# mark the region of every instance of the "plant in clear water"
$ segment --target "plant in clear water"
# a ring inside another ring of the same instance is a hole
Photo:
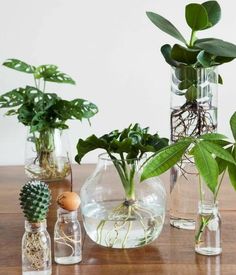
[[[120,246],[125,249],[133,224],[138,222],[145,233],[144,239],[140,239],[140,243],[148,243],[150,240],[151,232],[157,228],[156,219],[152,211],[144,207],[136,200],[135,193],[135,182],[137,179],[137,171],[139,168],[139,162],[143,157],[146,152],[156,153],[168,144],[168,140],[164,138],[160,138],[157,133],[152,135],[148,133],[148,128],[143,129],[137,124],[130,126],[122,131],[115,130],[98,138],[94,134],[85,140],[80,139],[77,145],[77,154],[75,159],[79,164],[82,158],[90,151],[100,148],[105,150],[108,154],[114,165],[124,189],[125,200],[112,207],[111,213],[107,213],[106,217],[99,220],[97,220],[96,241],[101,244],[112,247],[116,247],[118,239],[122,240]]]
[[[42,170],[39,174],[30,165],[25,168],[35,178],[42,178],[48,180],[58,178],[63,178],[70,173],[70,167],[69,160],[65,161],[64,167],[59,169],[59,163],[55,162],[53,152],[55,148],[54,139],[54,133],[55,129],[63,130],[68,128],[67,121],[71,119],[75,119],[82,120],[83,118],[88,120],[97,113],[98,109],[94,104],[83,99],[75,99],[70,101],[62,99],[54,93],[46,93],[46,83],[49,82],[75,84],[75,81],[68,75],[58,70],[57,66],[48,64],[35,67],[17,59],[9,59],[2,64],[9,68],[32,75],[34,80],[34,86],[29,86],[17,88],[0,96],[0,108],[6,108],[10,109],[6,113],[7,116],[17,115],[19,122],[30,128],[30,135],[29,139],[34,145],[37,155],[33,162],[34,164],[37,162]]]
[[[233,142],[228,141],[224,135],[216,133],[211,133],[202,135],[196,138],[192,137],[182,138],[177,142],[160,150],[145,166],[141,176],[141,180],[145,180],[149,178],[157,176],[163,173],[175,165],[186,155],[194,159],[194,162],[198,171],[199,175],[200,202],[204,203],[203,181],[213,197],[213,204],[216,203],[219,191],[227,170],[229,175],[230,181],[236,191],[236,111],[230,119],[231,130],[234,138]],[[200,244],[202,235],[204,231],[211,221],[213,217],[214,213],[209,214],[211,215],[202,215],[199,229],[195,237],[196,244]]]
[[[236,57],[236,45],[216,38],[211,38],[197,39],[197,32],[209,29],[217,24],[221,18],[221,7],[217,1],[207,1],[201,4],[193,3],[188,4],[185,8],[185,18],[187,23],[191,30],[191,35],[189,43],[180,32],[169,20],[158,14],[151,12],[147,12],[147,16],[152,22],[156,26],[161,30],[180,41],[183,45],[176,44],[173,46],[166,44],[161,47],[161,52],[168,64],[175,68],[174,75],[177,87],[177,95],[185,98],[185,103],[178,108],[173,110],[171,114],[171,121],[172,125],[171,140],[176,141],[180,138],[186,136],[193,136],[195,137],[208,132],[213,132],[216,128],[216,124],[214,120],[214,106],[212,106],[212,95],[210,87],[211,83],[218,84],[216,82],[223,83],[221,76],[217,76],[214,71],[214,67],[231,61]]]
[[[45,238],[40,230],[39,231],[41,223],[45,221],[51,199],[51,193],[48,187],[45,183],[38,181],[31,181],[22,187],[19,198],[21,207],[23,211],[25,217],[30,224],[32,231],[25,233],[23,241],[23,256],[25,256],[30,264],[30,265],[33,270],[37,270],[44,269],[46,264],[47,266],[50,261],[51,252],[49,248]]]

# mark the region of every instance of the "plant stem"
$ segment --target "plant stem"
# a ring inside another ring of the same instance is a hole
[[[189,43],[189,47],[192,48],[195,40],[195,35],[196,31],[192,30],[191,35],[190,42]]]
[[[218,183],[217,189],[214,195],[214,202],[215,204],[220,188],[223,181],[224,176],[226,171],[226,169],[225,169],[220,180],[219,185]]]

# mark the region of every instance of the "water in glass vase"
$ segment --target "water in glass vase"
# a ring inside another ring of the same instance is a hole
[[[143,205],[139,202],[135,200],[133,204],[126,204],[126,202],[119,200],[121,201],[109,201],[98,203],[90,203],[84,207],[83,214],[84,225],[89,236],[94,242],[103,246],[115,248],[132,248],[142,246],[151,242],[158,237],[163,227],[165,215],[165,210],[163,207],[156,204]]]

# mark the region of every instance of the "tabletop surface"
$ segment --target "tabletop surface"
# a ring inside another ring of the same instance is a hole
[[[222,245],[223,251],[222,255],[208,257],[199,255],[194,252],[194,231],[186,230],[181,230],[174,228],[169,225],[169,219],[167,215],[164,228],[159,238],[149,245],[141,248],[119,250],[101,247],[92,242],[83,230],[83,259],[80,264],[65,266],[53,263],[53,275],[75,274],[90,275],[153,274],[164,274],[199,275],[203,274],[210,275],[219,275],[236,274],[236,194],[231,187],[226,179],[222,187],[220,198],[220,211],[222,219]],[[18,198],[19,190],[26,181],[23,166],[1,166],[0,169],[0,272],[1,275],[10,275],[21,274],[21,241],[24,231],[24,219],[19,206]],[[50,208],[48,219],[48,230],[53,240],[53,230],[56,218],[56,210],[55,199],[59,193],[71,189],[70,181],[64,181],[59,183],[49,183],[52,192],[53,202]],[[73,191],[79,192],[81,186],[94,169],[94,165],[73,166]],[[168,175],[164,175],[162,178],[168,191]]]

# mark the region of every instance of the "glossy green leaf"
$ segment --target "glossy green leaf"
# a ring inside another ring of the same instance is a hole
[[[36,68],[34,75],[36,79],[38,79],[42,78],[46,81],[60,83],[75,84],[75,82],[71,77],[64,73],[59,71],[57,66],[49,64],[45,65],[42,65]]]
[[[207,185],[212,192],[215,193],[215,192],[218,182],[219,169],[216,161],[208,151],[202,146],[199,143],[195,146],[194,151],[194,158],[195,164],[198,170],[200,175]]]
[[[230,180],[231,183],[235,190],[236,192],[236,165],[230,164],[228,164],[228,172]]]
[[[24,96],[23,94],[25,90],[24,88],[16,88],[18,89],[13,89],[13,90],[4,94],[0,96],[0,108],[10,108],[15,107],[23,103],[24,101]]]
[[[149,178],[157,176],[163,173],[169,169],[179,161],[182,157],[190,145],[192,141],[189,139],[188,140],[180,141],[167,147],[162,150],[149,161],[145,166],[143,170],[143,172],[141,176],[141,181],[145,180]]]
[[[177,39],[185,44],[186,44],[186,41],[182,35],[174,25],[169,21],[160,15],[152,12],[148,12],[146,13],[148,17],[152,22],[155,25],[161,30],[166,33]]]
[[[32,74],[35,72],[35,67],[28,64],[20,60],[16,59],[10,59],[6,60],[3,64],[5,66],[12,69],[22,72]]]
[[[233,136],[236,142],[236,112],[235,112],[230,119],[230,125]]]
[[[175,74],[178,80],[179,79],[181,81],[187,80],[192,82],[197,81],[197,73],[196,69],[191,66],[180,65],[179,67],[175,69]]]
[[[186,98],[188,102],[192,102],[196,101],[197,97],[198,97],[197,88],[196,89],[195,85],[193,85],[189,87],[185,94],[185,98]]]
[[[226,150],[224,149],[220,146],[216,144],[206,140],[199,142],[199,144],[200,146],[205,149],[210,153],[215,155],[216,156],[220,158],[236,165],[235,161],[231,154]]]
[[[178,86],[178,89],[183,90],[187,89],[194,84],[192,83],[194,82],[192,82],[188,80],[184,80],[180,82]],[[185,94],[184,92],[183,95]]]
[[[205,29],[208,25],[208,15],[206,10],[202,5],[194,3],[187,5],[185,11],[185,15],[187,23],[192,30],[195,31],[201,30]]]
[[[215,25],[220,21],[221,17],[221,8],[218,2],[216,1],[209,1],[202,3],[202,5],[206,10],[208,15],[208,19],[209,23],[207,27],[205,28],[209,28]]]
[[[213,141],[211,140],[223,140],[228,138],[224,135],[217,133],[206,133],[208,134],[204,134],[200,136],[201,139]]]
[[[175,44],[172,49],[171,52],[171,58],[179,62],[187,64],[192,64],[196,63],[198,54],[199,54],[199,50],[197,50],[189,49],[177,44]]]
[[[207,52],[216,56],[223,57],[235,58],[236,56],[236,45],[233,44],[222,40],[220,39],[210,38],[206,39],[208,38],[204,39],[200,39],[195,41],[194,46],[201,49],[206,51]]]
[[[172,47],[168,44],[166,44],[161,47],[161,52],[165,59],[168,64],[175,67],[178,67],[180,63],[172,59],[174,58],[171,57],[171,53]]]
[[[215,159],[217,163],[219,170],[219,175],[220,175],[227,169],[228,163],[228,162],[220,158],[216,157]]]
[[[215,57],[203,50],[201,51],[200,52],[197,57],[198,62],[204,67],[206,68],[209,67],[213,66],[215,63],[214,58]]]

